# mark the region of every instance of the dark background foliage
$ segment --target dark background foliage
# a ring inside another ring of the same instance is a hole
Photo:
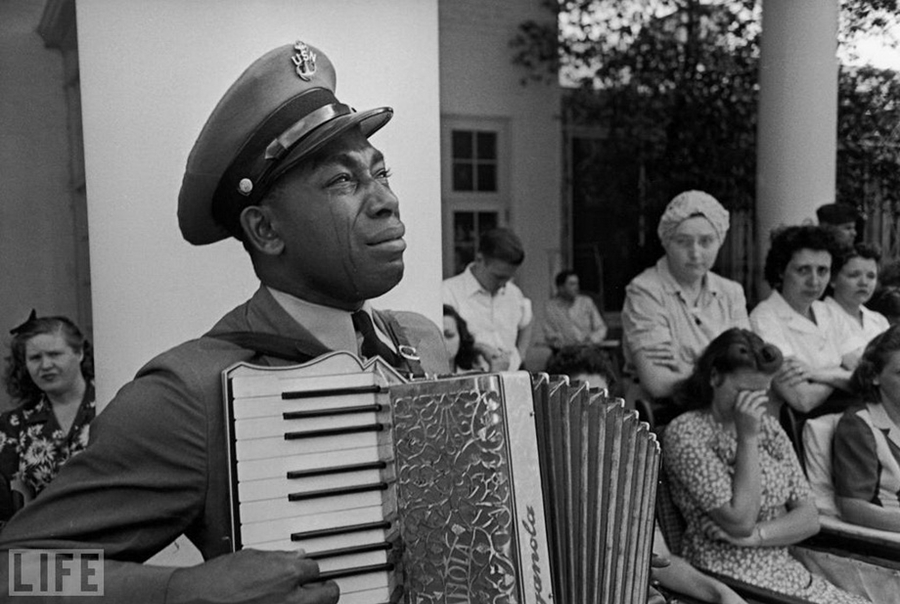
[[[559,16],[559,28],[532,21],[522,23],[511,44],[515,62],[523,66],[523,84],[560,81],[564,87],[563,127],[599,127],[603,132],[603,144],[580,156],[580,163],[602,166],[586,176],[592,182],[574,183],[580,196],[603,195],[606,208],[613,214],[639,223],[636,234],[643,248],[636,263],[646,265],[660,251],[653,233],[658,216],[672,195],[689,188],[704,189],[717,197],[733,212],[743,212],[745,228],[751,228],[756,185],[756,135],[761,4],[759,0],[704,1],[696,0],[547,0],[545,7]],[[900,79],[896,71],[841,66],[839,100],[837,198],[868,212],[881,207],[894,216],[900,208]],[[900,20],[898,0],[842,0],[839,40],[843,56],[852,56],[860,35],[878,35]],[[746,283],[750,272],[746,267],[724,266],[719,269]],[[884,220],[885,229],[897,221]]]

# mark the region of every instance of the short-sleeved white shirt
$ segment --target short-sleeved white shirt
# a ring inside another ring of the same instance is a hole
[[[819,300],[813,302],[811,307],[817,321],[815,323],[793,309],[784,299],[778,291],[773,291],[769,297],[758,304],[750,314],[750,321],[753,331],[766,341],[777,346],[785,357],[794,357],[814,368],[840,367],[843,355],[858,348],[857,340],[852,331],[849,319],[838,314],[834,308]]]
[[[510,353],[510,369],[518,369],[521,365],[522,360],[516,346],[517,334],[531,323],[533,316],[531,302],[513,282],[508,282],[493,295],[483,288],[472,272],[472,263],[464,271],[443,281],[442,286],[443,303],[452,306],[466,322],[468,328],[477,341],[502,349]]]

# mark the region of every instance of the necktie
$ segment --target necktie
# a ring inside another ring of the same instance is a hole
[[[351,317],[355,330],[362,335],[363,339],[360,352],[366,358],[370,358],[375,356],[379,356],[392,366],[396,367],[398,363],[398,359],[396,353],[377,336],[373,323],[369,315],[364,311],[360,310],[352,313]]]

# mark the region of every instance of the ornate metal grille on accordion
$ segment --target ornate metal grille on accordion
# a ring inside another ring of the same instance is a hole
[[[629,604],[646,601],[659,451],[655,436],[620,400],[563,378],[517,372],[466,375],[408,382],[378,358],[364,363],[353,355],[338,352],[297,367],[261,367],[239,364],[224,371],[232,492],[232,526],[235,548],[302,549],[319,562],[323,577],[334,578],[341,587],[341,604],[411,603]]]

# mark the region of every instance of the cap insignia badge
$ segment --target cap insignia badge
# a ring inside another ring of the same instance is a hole
[[[290,58],[294,64],[297,75],[304,81],[310,81],[312,77],[316,72],[316,60],[317,56],[303,41],[298,41],[293,47],[297,52]]]

